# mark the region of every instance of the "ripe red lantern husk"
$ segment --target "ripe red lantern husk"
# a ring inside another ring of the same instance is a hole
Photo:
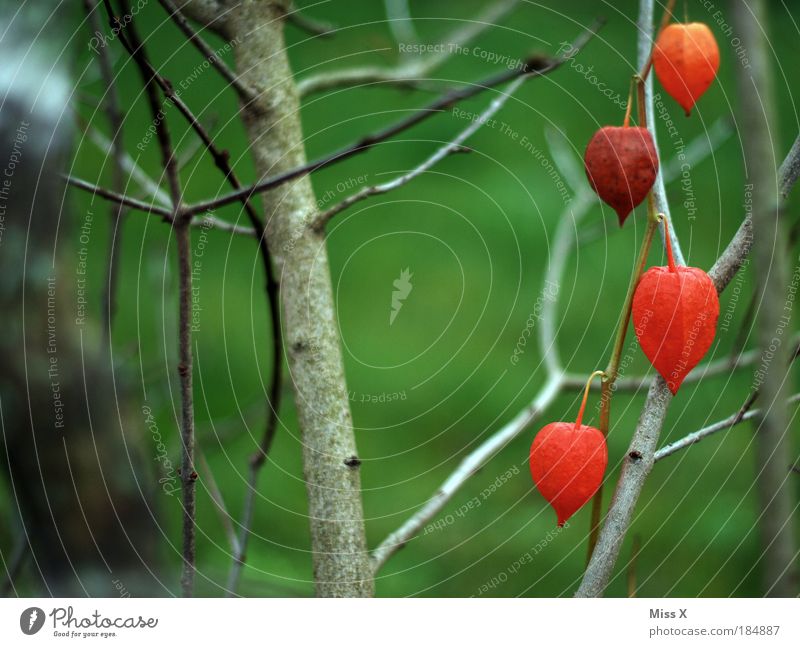
[[[602,483],[608,459],[606,441],[600,429],[581,424],[589,384],[576,422],[557,422],[548,424],[538,432],[531,446],[529,459],[532,478],[538,490],[556,511],[558,527],[562,527],[573,514],[592,498]]]
[[[632,317],[636,336],[644,353],[666,382],[672,394],[676,394],[687,374],[701,361],[713,342],[719,313],[719,302],[716,289],[709,275],[699,268],[678,266],[674,263],[671,247],[667,236],[668,267],[651,267],[639,281],[633,298]]]
[[[688,117],[696,102],[712,83],[716,77],[720,59],[718,46],[710,29],[704,23],[676,23],[668,26],[659,34],[653,53],[653,63],[656,75],[667,93],[680,104]]]
[[[606,126],[597,131],[588,144],[584,158],[587,177],[593,189],[601,199],[616,211],[621,226],[632,210],[644,200],[655,181],[659,165],[658,158],[651,135],[646,128],[625,126],[619,127]]]

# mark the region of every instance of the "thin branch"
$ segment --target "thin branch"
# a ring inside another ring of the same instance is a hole
[[[158,0],[173,21],[185,36],[228,83],[244,104],[249,104],[256,100],[256,95],[254,91],[245,85],[220,57],[219,53],[215,51],[209,46],[198,32],[194,30],[180,10],[171,0]]]
[[[707,426],[699,430],[689,434],[678,440],[656,451],[654,457],[654,462],[657,462],[681,450],[697,443],[705,438],[718,432],[732,428],[741,423],[754,419],[757,419],[765,413],[760,409],[748,410],[744,407],[727,418]],[[787,399],[786,403],[789,405],[800,401],[800,392]]]
[[[396,67],[368,66],[323,72],[298,81],[297,85],[300,96],[305,97],[315,93],[337,88],[386,83],[405,85],[423,80],[435,69],[490,27],[494,25],[518,5],[519,0],[496,0],[489,3],[484,11],[466,24],[454,30],[441,40],[442,47],[432,53],[414,58],[407,56],[405,62]],[[405,21],[390,20],[390,26],[397,22]]]
[[[438,149],[424,161],[412,170],[386,183],[365,187],[356,193],[348,197],[317,216],[310,226],[320,230],[336,215],[358,202],[373,196],[384,194],[403,186],[424,173],[451,154],[462,149],[463,143],[492,118],[524,82],[528,78],[523,76],[516,79],[494,99],[486,110],[466,128],[452,140]]]
[[[273,361],[270,380],[264,436],[262,446],[268,449],[277,427],[277,416],[281,391],[282,353],[282,334],[280,320],[279,287],[275,277],[263,223],[250,201],[250,194],[241,193],[236,200],[241,202],[252,226],[253,232],[258,241],[260,255],[265,276],[265,289],[272,325],[271,336]],[[165,78],[145,59],[146,68],[171,102],[187,120],[192,128],[198,135],[217,166],[233,188],[239,190],[242,186],[230,165],[228,153],[217,148],[209,134],[189,108],[175,92],[171,83]],[[242,526],[240,541],[240,549],[234,557],[234,568],[240,571],[249,532],[250,517]],[[254,496],[258,473],[261,466],[259,462],[252,475],[251,486],[247,496]],[[181,213],[191,220],[191,215],[199,212],[185,209]],[[226,228],[221,222],[217,222],[218,228]],[[229,231],[236,232],[235,227],[228,227]]]
[[[682,384],[698,382],[704,379],[721,375],[726,375],[741,368],[751,366],[761,358],[761,352],[757,349],[752,349],[733,356],[729,356],[714,360],[698,365],[687,375]],[[625,378],[619,378],[615,384],[615,391],[635,392],[650,387],[656,379],[654,375],[641,375]],[[565,375],[564,384],[565,389],[582,390],[585,386],[586,380],[585,376],[569,373]],[[796,346],[800,343],[800,335],[796,335],[789,344]],[[600,389],[600,385],[591,384],[592,391]]]
[[[259,447],[251,457],[249,463],[249,471],[243,508],[242,519],[238,541],[238,549],[234,554],[234,558],[229,571],[226,596],[230,597],[236,593],[246,559],[254,512],[259,475],[269,453],[277,430],[277,410],[270,417]],[[278,402],[278,394],[274,393],[271,398],[271,402]],[[280,389],[280,384],[275,380],[275,385]]]
[[[194,422],[192,372],[193,363],[191,322],[192,310],[192,268],[190,227],[191,218],[182,211],[182,193],[177,165],[166,120],[161,109],[161,101],[153,71],[133,20],[128,0],[120,0],[121,8],[130,19],[124,25],[115,15],[110,0],[103,0],[111,27],[117,30],[119,39],[131,55],[141,75],[161,151],[162,163],[169,185],[173,211],[172,216],[178,251],[179,281],[179,361],[178,368],[181,396],[181,442],[182,446],[181,471],[183,513],[182,518],[182,551],[183,563],[181,586],[184,598],[193,595],[196,552],[195,545],[196,473],[194,465]]]
[[[384,0],[389,28],[397,44],[411,44],[415,45],[421,42],[412,19],[409,4],[409,0]],[[402,58],[413,56],[412,52],[402,50],[400,53]]]
[[[522,75],[543,76],[557,69],[581,50],[601,26],[603,21],[597,21],[578,36],[566,54],[557,58],[531,57],[519,68],[502,72],[480,82],[450,92],[392,125],[367,136],[334,152],[305,164],[260,181],[253,185],[216,198],[189,206],[186,212],[193,214],[215,209],[276,187],[369,150],[378,143],[385,141],[406,130],[451,107],[457,103],[473,97],[487,89],[506,83]]]
[[[232,553],[236,553],[241,548],[231,520],[232,518],[226,506],[222,492],[218,485],[208,462],[203,452],[197,447],[197,453],[199,460],[199,466],[202,473],[203,482],[216,508]]]
[[[259,472],[265,456],[271,445],[277,426],[277,417],[280,404],[282,363],[282,333],[280,319],[279,286],[275,277],[263,222],[250,201],[251,194],[243,193],[236,200],[241,202],[250,221],[259,246],[259,251],[265,277],[265,289],[272,325],[271,335],[272,361],[269,391],[266,404],[267,408],[264,435],[257,461],[251,460],[251,474],[245,507],[246,517],[242,524],[238,550],[234,557],[231,580],[229,590],[234,591],[244,562],[247,542],[249,536],[253,501]],[[230,165],[228,152],[218,149],[207,131],[188,107],[175,92],[171,83],[161,75],[148,63],[149,70],[168,98],[187,120],[192,128],[198,135],[217,166],[234,189],[239,190],[242,185]],[[191,219],[192,211],[184,210],[185,214]],[[198,39],[195,44],[202,42]]]
[[[66,183],[89,193],[102,197],[107,200],[133,208],[147,213],[159,215],[168,222],[172,222],[172,210],[156,205],[152,202],[145,202],[96,185],[82,179],[67,175],[61,175]]]
[[[498,452],[527,428],[553,401],[560,391],[561,385],[561,375],[550,375],[534,400],[512,420],[492,435],[462,461],[458,467],[444,482],[430,499],[399,528],[388,536],[372,553],[371,559],[374,572],[377,572],[388,559],[418,533],[444,506],[465,483]]]
[[[133,179],[143,192],[153,201],[168,209],[171,214],[171,201],[169,196],[133,159],[123,148],[121,159],[123,169],[128,176]],[[90,125],[85,125],[83,131],[91,142],[106,155],[112,155],[112,142],[98,129]]]

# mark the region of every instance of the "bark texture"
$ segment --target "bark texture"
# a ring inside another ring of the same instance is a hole
[[[317,595],[328,597],[372,596],[373,583],[366,545],[360,485],[359,465],[341,354],[324,234],[309,226],[317,217],[317,206],[310,179],[306,176],[263,194],[267,239],[279,278],[285,346],[303,440],[304,469],[308,492],[314,572]],[[229,40],[236,41],[236,68],[243,82],[256,92],[256,101],[243,106],[242,114],[258,173],[264,178],[306,163],[297,90],[285,50],[283,27],[286,6],[279,2],[246,0],[221,7],[222,17],[208,14],[209,2],[200,2],[201,11],[193,12],[194,1],[182,5],[189,16],[208,24]]]

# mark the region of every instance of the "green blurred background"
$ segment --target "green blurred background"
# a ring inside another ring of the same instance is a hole
[[[528,82],[498,115],[496,127],[485,127],[468,142],[473,154],[452,156],[401,190],[362,203],[340,215],[329,228],[331,268],[360,455],[369,546],[374,547],[422,504],[466,455],[529,402],[546,379],[542,356],[531,341],[517,366],[508,361],[540,294],[555,229],[565,210],[564,196],[533,149],[552,159],[545,131],[562,132],[577,158],[598,126],[621,123],[624,110],[586,79],[585,68],[566,65],[550,76]],[[584,567],[588,509],[581,510],[563,531],[555,532],[555,515],[533,488],[527,465],[528,448],[538,425],[576,416],[579,393],[562,394],[536,424],[492,459],[435,518],[435,524],[393,557],[376,579],[379,596],[559,596],[573,593]],[[640,596],[760,596],[752,426],[747,423],[657,464],[645,488],[609,594],[626,595],[625,571],[634,534],[642,538],[637,571]],[[248,460],[262,433],[270,352],[262,273],[254,241],[218,232],[194,231],[195,249],[203,249],[198,295],[202,309],[196,339],[195,391],[198,445],[235,521],[240,518]],[[113,337],[118,396],[124,404],[126,432],[151,460],[156,451],[140,409],[149,405],[178,465],[176,350],[177,306],[174,241],[160,221],[132,211],[125,221],[120,271],[119,306]],[[690,264],[708,269],[742,221],[744,173],[736,121],[735,52],[712,13],[703,3],[688,2],[689,18],[710,23],[723,54],[719,76],[690,119],[665,95],[665,107],[685,143],[702,136],[721,118],[735,130],[715,152],[689,172],[697,213],[689,218],[680,181],[668,186],[674,222]],[[581,245],[569,257],[558,300],[558,346],[567,370],[583,375],[604,366],[644,223],[642,208],[621,230],[611,209],[595,205],[581,223]],[[276,440],[262,476],[241,595],[313,595],[310,547],[299,433],[287,379]],[[552,53],[600,14],[609,21],[576,60],[624,98],[635,63],[637,1],[620,2],[524,3],[470,46],[515,60],[532,52]],[[230,152],[238,175],[249,182],[255,178],[234,95],[182,37],[155,1],[137,19],[153,59]],[[299,2],[308,15],[335,23],[341,31],[323,40],[287,26],[289,54],[298,78],[350,65],[393,65],[399,57],[381,2],[334,0],[315,4]],[[307,98],[302,115],[309,157],[318,156],[398,118],[431,99],[430,90],[413,91],[384,86],[339,90]],[[314,174],[316,194],[327,206],[362,187],[407,171],[468,124],[446,112],[369,152]],[[749,393],[752,370],[685,386],[670,408],[662,444],[735,412]],[[776,124],[781,159],[799,130],[793,88],[799,87],[797,3],[774,3],[770,26],[781,124]],[[198,594],[221,596],[231,558],[218,508],[209,494],[207,473],[200,472],[198,512]],[[138,151],[150,121],[138,76],[117,42],[110,44],[124,107],[126,147],[150,174],[159,175],[159,151],[153,140]],[[69,200],[73,229],[61,244],[79,246],[77,229],[89,211],[95,215],[90,247],[90,312],[98,332],[106,250],[107,204],[72,190]],[[95,107],[104,90],[86,42],[91,33],[79,11],[74,16],[78,108],[83,118],[108,133],[105,115]],[[410,3],[422,40],[435,43],[487,4],[471,1]],[[643,392],[615,396],[610,437],[607,502],[644,398]],[[179,500],[159,494],[154,505],[172,546],[161,540],[162,580],[178,589]],[[432,75],[432,84],[443,87],[479,80],[502,68],[472,53],[453,56]],[[182,173],[188,200],[208,198],[228,189],[207,157],[196,151]],[[743,276],[728,328],[721,331],[707,359],[726,357],[733,348],[751,293],[751,268]],[[74,175],[109,184],[110,162],[78,131]],[[393,281],[408,267],[413,288],[393,324],[389,325]],[[179,150],[192,152],[193,140],[176,110],[165,108]],[[633,358],[625,374],[645,374],[649,365],[629,336]],[[663,122],[658,122],[663,161],[676,153]],[[479,113],[493,96],[491,90],[459,107]],[[220,210],[216,216],[246,224],[238,205]],[[511,469],[512,477],[484,500],[480,494]],[[720,300],[723,318],[731,303],[733,284]],[[598,422],[592,396],[587,423]],[[650,262],[661,263],[661,251],[655,245]],[[501,121],[520,137],[504,135]],[[785,214],[794,220],[794,199]],[[209,35],[215,49],[225,43]]]

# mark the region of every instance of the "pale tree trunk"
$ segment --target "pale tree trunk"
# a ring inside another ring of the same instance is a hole
[[[366,547],[358,460],[341,354],[324,235],[308,226],[316,216],[317,205],[309,177],[305,176],[263,194],[268,244],[275,264],[280,285],[284,339],[303,442],[304,474],[307,485],[315,582],[318,596],[370,596],[373,592],[373,581]],[[181,6],[188,15],[212,27],[228,40],[235,41],[237,70],[242,81],[259,95],[255,103],[243,107],[242,113],[258,174],[264,178],[306,163],[296,87],[285,50],[283,34],[285,7],[281,2],[243,0],[232,3],[233,8],[207,0],[191,0]]]
[[[758,293],[758,341],[762,354],[756,385],[765,415],[756,423],[756,473],[759,501],[763,583],[766,595],[785,597],[797,595],[794,564],[796,545],[793,523],[792,478],[788,467],[794,462],[789,444],[789,420],[786,402],[791,379],[789,364],[794,350],[791,345],[789,319],[792,314],[786,307],[789,281],[786,227],[780,218],[778,170],[774,143],[778,121],[774,112],[775,96],[772,86],[766,4],[765,0],[734,0],[734,20],[750,62],[750,69],[736,61],[741,109],[739,115],[747,182],[752,186],[753,244]]]

